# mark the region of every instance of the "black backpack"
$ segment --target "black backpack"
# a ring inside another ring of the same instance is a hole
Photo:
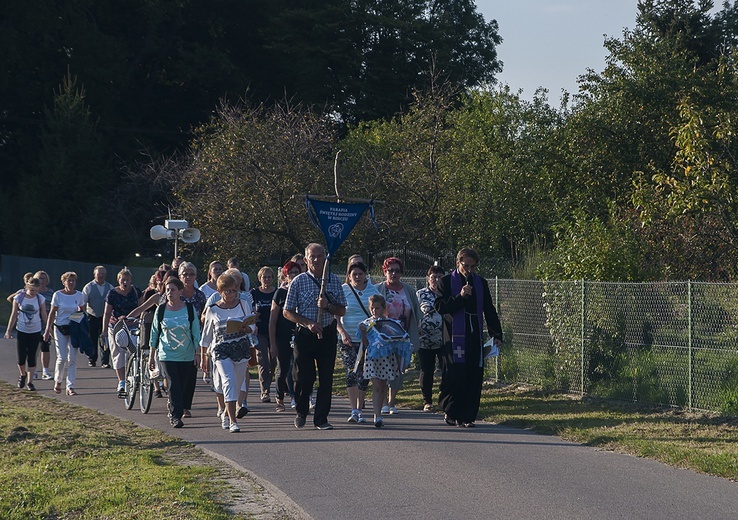
[[[187,309],[190,328],[191,338],[193,343],[195,346],[196,350],[198,346],[195,341],[193,329],[193,325],[195,317],[194,305],[190,302],[185,302]],[[163,319],[166,307],[166,303],[158,305],[156,310],[154,319],[157,325],[157,329],[161,332],[161,323]],[[157,339],[157,347],[158,345],[158,337]],[[153,323],[152,325],[152,331],[153,329]]]

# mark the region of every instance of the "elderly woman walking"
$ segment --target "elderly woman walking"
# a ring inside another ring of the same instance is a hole
[[[418,353],[420,365],[419,379],[424,405],[423,411],[431,412],[435,410],[432,396],[433,382],[436,365],[442,366],[443,357],[441,348],[443,344],[442,330],[443,326],[441,314],[435,308],[435,301],[440,293],[439,283],[445,272],[443,268],[437,265],[432,265],[427,272],[427,287],[417,291],[417,296],[422,314],[420,321],[420,343]]]
[[[70,317],[76,312],[84,310],[88,299],[84,293],[76,290],[77,276],[75,272],[65,272],[61,277],[64,289],[55,292],[52,297],[51,310],[48,315],[47,324],[44,339],[48,341],[53,330],[56,346],[55,383],[54,390],[57,394],[61,393],[61,386],[66,373],[66,393],[70,396],[78,395],[74,388],[76,376],[76,356],[79,350],[72,347],[70,327]]]
[[[107,330],[103,331],[101,335],[107,334],[111,357],[112,368],[116,371],[118,380],[117,387],[118,396],[122,398],[125,394],[125,381],[126,351],[116,345],[113,329],[118,320],[125,319],[135,309],[143,303],[142,293],[132,283],[133,279],[132,274],[127,268],[123,268],[117,275],[118,286],[108,292],[104,311],[103,324],[107,324]]]
[[[272,354],[270,346],[269,325],[272,302],[276,288],[274,284],[274,272],[270,267],[264,266],[258,272],[259,286],[250,290],[255,310],[258,314],[257,326],[258,342],[256,350],[259,380],[261,392],[261,401],[266,403],[271,402],[270,389],[277,360]]]
[[[387,308],[387,317],[399,321],[409,335],[413,351],[417,351],[419,347],[419,323],[421,316],[420,308],[415,289],[400,280],[404,271],[404,264],[400,258],[394,257],[389,257],[383,263],[382,269],[386,279],[376,285],[381,295],[385,297]],[[382,407],[382,413],[388,413],[393,414],[397,413],[395,397],[402,387],[403,377],[401,373],[400,376],[389,382],[389,395],[387,404]]]
[[[223,429],[229,429],[233,433],[241,431],[237,421],[238,412],[236,408],[240,391],[245,379],[250,352],[249,334],[253,332],[252,327],[245,323],[244,318],[252,314],[251,303],[240,298],[239,281],[232,274],[224,273],[218,278],[217,285],[221,299],[207,308],[201,341],[202,357],[202,367],[205,371],[208,354],[214,358],[225,406],[225,410],[221,417]]]

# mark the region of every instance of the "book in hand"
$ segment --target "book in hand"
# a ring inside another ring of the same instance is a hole
[[[70,315],[70,320],[75,322],[80,323],[84,317],[84,312],[80,311],[77,311]]]
[[[245,317],[233,318],[228,318],[226,325],[226,333],[229,334],[239,332],[241,331],[243,325],[253,325],[256,323],[257,315],[255,314],[251,314]]]

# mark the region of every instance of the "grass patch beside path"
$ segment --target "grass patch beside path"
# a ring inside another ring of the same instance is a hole
[[[544,434],[555,435],[567,440],[603,449],[654,459],[676,467],[684,468],[738,481],[738,418],[642,406],[634,404],[584,398],[566,395],[545,393],[534,388],[515,385],[484,385],[479,416],[480,420],[518,428],[528,429]],[[398,406],[421,410],[423,404],[418,382],[418,371],[408,371],[405,375],[403,390],[398,394]],[[342,365],[338,362],[333,387],[339,392],[345,395],[345,373]],[[434,399],[438,396],[438,377],[434,384]]]
[[[0,518],[24,520],[29,518],[64,519],[209,519],[244,518],[277,519],[290,517],[256,482],[227,466],[221,465],[190,444],[155,430],[148,429],[90,410],[19,390],[3,382],[0,387],[0,459]]]

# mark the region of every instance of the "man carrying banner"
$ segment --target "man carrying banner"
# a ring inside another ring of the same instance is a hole
[[[308,271],[297,276],[290,284],[283,310],[284,317],[297,324],[295,332],[294,361],[293,374],[296,409],[295,428],[302,428],[305,424],[309,409],[309,400],[316,377],[316,363],[319,380],[313,419],[316,429],[327,430],[332,429],[332,425],[326,420],[330,411],[333,377],[337,346],[337,325],[336,318],[345,315],[347,302],[339,278],[330,272],[324,272],[326,265],[326,252],[322,245],[313,242],[306,247],[305,255]]]
[[[483,346],[483,325],[486,321],[488,334],[498,346],[502,341],[502,329],[497,313],[492,301],[487,281],[474,273],[480,258],[474,249],[464,248],[457,253],[457,267],[452,273],[440,279],[440,294],[435,301],[435,306],[438,312],[443,315],[443,354],[444,368],[439,393],[439,407],[444,410],[446,424],[473,428],[479,408],[484,371]]]

